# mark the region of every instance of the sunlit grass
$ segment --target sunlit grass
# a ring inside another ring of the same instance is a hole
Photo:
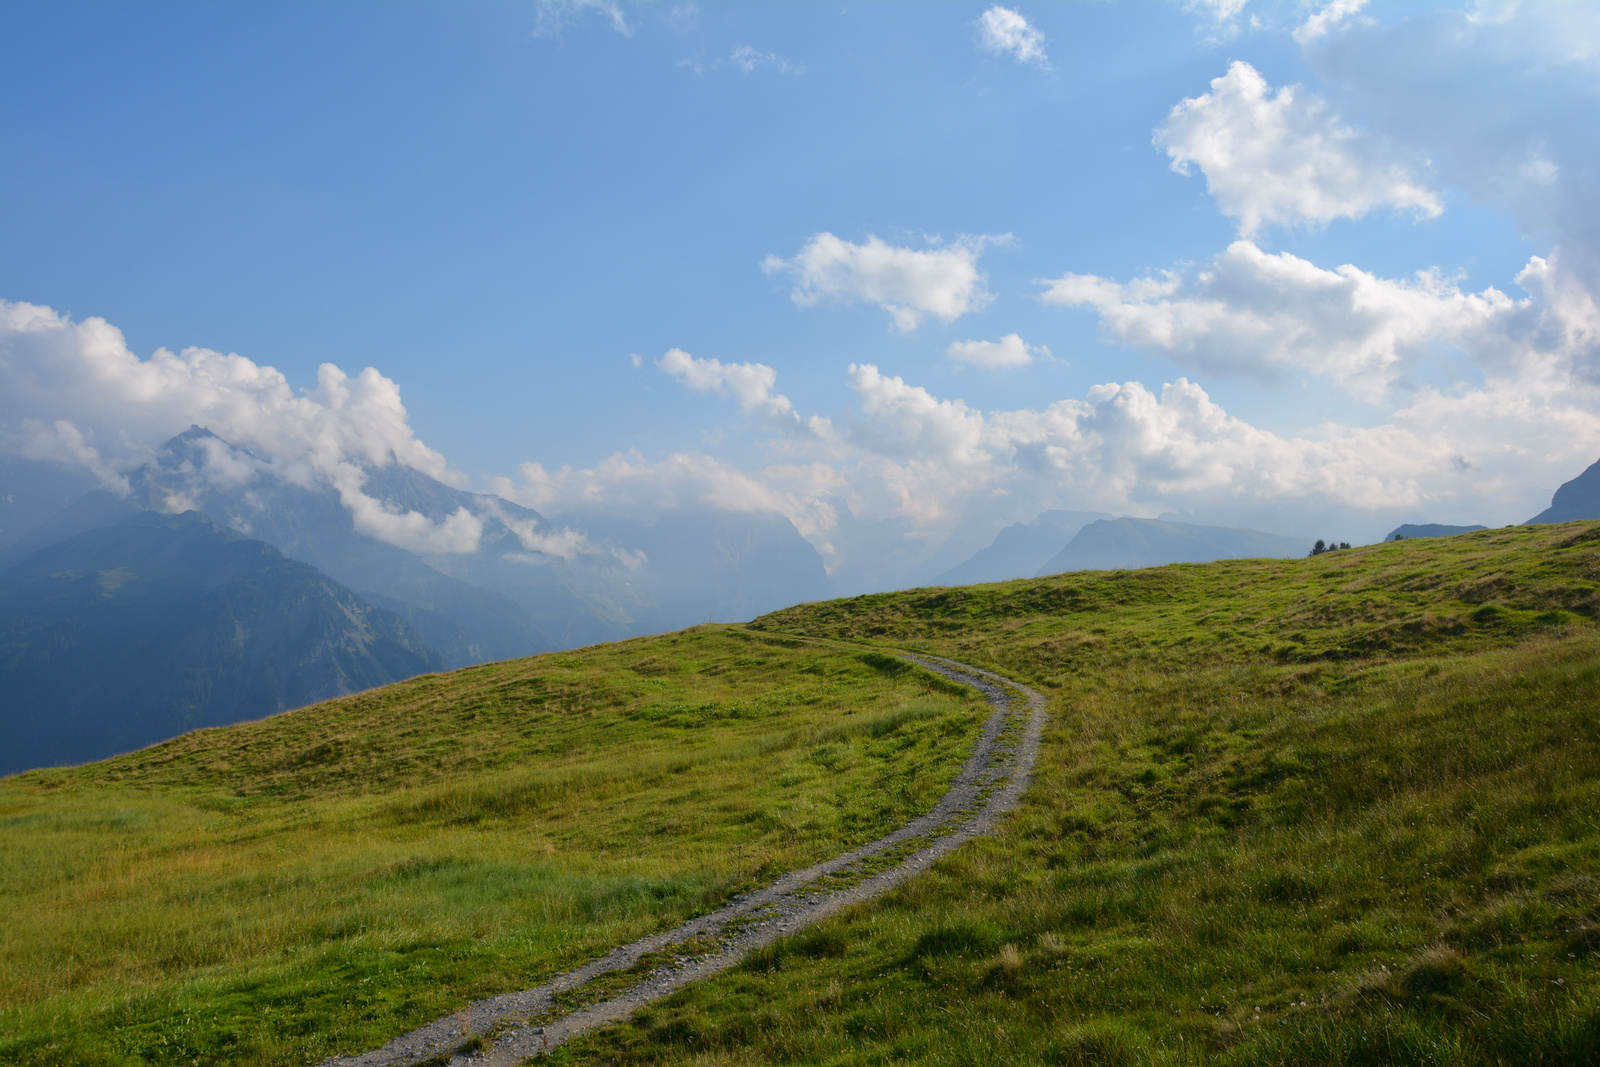
[[[711,907],[735,891],[870,839],[931,806],[970,747],[988,710],[970,694],[906,665],[718,627],[422,678],[263,721],[201,732],[87,768],[35,772],[0,782],[0,900],[7,909],[0,972],[0,1059],[24,1063],[307,1063],[336,1051],[359,1051],[483,996],[531,985],[622,943]]]
[[[1034,788],[997,838],[973,843],[893,894],[761,953],[742,970],[687,990],[623,1027],[563,1050],[570,1062],[725,1064],[912,1062],[938,1064],[1586,1064],[1600,1062],[1600,607],[1600,524],[1579,524],[1399,543],[1297,561],[1248,561],[876,596],[793,609],[758,621],[761,628],[918,647],[989,666],[1044,689],[1053,715]]]

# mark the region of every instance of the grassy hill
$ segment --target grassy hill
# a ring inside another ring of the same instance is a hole
[[[757,620],[758,631],[846,638],[939,652],[1001,671],[1046,691],[1054,717],[1031,796],[1000,837],[971,845],[923,878],[643,1013],[632,1025],[585,1039],[561,1052],[572,1063],[1595,1064],[1600,1049],[1600,524],[1571,524],[1394,543],[1300,560],[1225,562],[870,596],[790,609]]]
[[[1570,524],[1399,542],[1298,560],[1235,561],[869,596],[789,609],[742,628],[719,627],[432,676],[253,724],[202,732],[103,764],[0,781],[0,888],[9,918],[0,958],[0,1059],[28,1063],[302,1063],[380,1040],[479,996],[525,985],[926,808],[971,742],[984,709],[924,675],[828,639],[932,651],[991,668],[1041,688],[1054,714],[1030,796],[995,838],[970,844],[918,879],[556,1054],[569,1063],[1461,1064],[1600,1063],[1600,524]]]
[[[975,739],[988,709],[966,691],[895,660],[715,626],[681,633],[431,675],[256,722],[203,731],[102,763],[0,779],[0,903],[7,917],[0,949],[0,1062],[32,1064],[306,1064],[338,1051],[359,1052],[480,996],[533,985],[624,942],[708,909],[737,891],[879,835],[932,805]]]

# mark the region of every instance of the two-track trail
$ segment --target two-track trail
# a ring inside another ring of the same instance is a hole
[[[1030,781],[1046,716],[1044,700],[1037,692],[999,675],[944,658],[896,653],[905,659],[983,693],[993,710],[977,746],[934,809],[879,839],[733,899],[720,909],[624,946],[544,985],[481,1000],[361,1056],[330,1058],[321,1067],[384,1067],[449,1062],[476,1067],[510,1067],[555,1048],[581,1033],[627,1018],[644,1005],[736,964],[753,950],[798,931],[854,903],[876,897],[917,874],[965,842],[990,831],[998,818],[1016,805]]]

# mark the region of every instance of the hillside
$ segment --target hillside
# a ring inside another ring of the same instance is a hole
[[[0,774],[50,764],[79,763],[134,749],[193,729],[254,718],[438,669],[438,657],[399,616],[371,605],[307,564],[285,558],[274,547],[225,529],[195,511],[170,517],[143,511],[115,525],[83,532],[36,553],[0,576]]]
[[[371,1046],[485,995],[540,983],[619,944],[708,910],[739,891],[897,828],[942,793],[987,715],[980,700],[896,660],[714,627],[419,678],[251,723],[198,732],[103,763],[0,779],[0,897],[8,906],[7,935],[0,943],[0,1062],[30,1064],[303,1064]]]
[[[34,773],[0,783],[0,880],[14,916],[0,962],[0,1057],[21,1063],[305,1063],[335,1049],[368,1048],[483,995],[520,989],[926,808],[975,734],[977,703],[866,648],[913,648],[983,665],[1043,690],[1052,713],[1030,794],[994,837],[970,843],[891,894],[844,912],[553,1056],[566,1063],[1585,1064],[1600,1060],[1600,748],[1594,710],[1600,683],[1600,523],[1481,531],[1286,560],[1241,560],[865,596],[787,609],[754,621],[426,677],[260,722],[200,733],[89,768]]]
[[[1029,800],[1000,838],[971,845],[923,879],[643,1013],[633,1023],[562,1050],[570,1063],[1445,1064],[1600,1062],[1600,738],[1594,711],[1600,686],[1600,524],[1481,531],[1445,540],[1391,543],[1306,559],[1189,565],[862,597],[788,610],[758,619],[758,628],[932,650],[988,666],[1046,690],[1055,716]]]

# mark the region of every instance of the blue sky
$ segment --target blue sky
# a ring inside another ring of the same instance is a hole
[[[837,556],[838,500],[932,552],[1048,507],[1077,506],[1140,514],[1180,511],[1300,533],[1343,515],[1351,537],[1377,536],[1390,520],[1511,522],[1600,454],[1583,295],[1593,292],[1587,192],[1597,71],[1595,10],[1584,6],[1217,3],[961,4],[17,4],[0,5],[0,99],[7,114],[0,218],[0,298],[116,326],[134,357],[198,346],[278,369],[296,390],[315,387],[319,364],[375,369],[399,388],[408,430],[464,478],[546,508],[610,499],[616,508],[668,506],[617,487],[629,478],[689,478],[676,500],[777,507]],[[1225,448],[1202,428],[1141,451],[1103,429],[1004,429],[1058,402],[1105,404],[1105,383],[1139,383],[1154,396],[1181,376],[1240,425]],[[72,421],[114,469],[169,420],[218,409],[175,402],[123,426],[116,413],[141,398],[72,398],[99,384],[16,387],[0,447],[48,454],[27,428]],[[1261,292],[1324,291],[1349,263],[1394,310],[1360,337],[1343,336],[1334,305],[1266,307]],[[955,270],[897,322],[866,247],[877,238],[887,269]],[[1523,308],[1471,303],[1489,288],[1524,302],[1519,272],[1559,252],[1548,291]],[[1012,336],[1012,368],[960,363],[950,346]],[[1161,298],[1104,289],[1170,271],[1190,280]],[[771,385],[743,395],[725,368],[770,367]],[[1522,413],[1455,441],[1451,426],[1485,425],[1501,399]],[[528,481],[523,463],[590,474]],[[1218,156],[1218,138],[1255,139],[1241,158]],[[1099,279],[1097,304],[1079,282],[1041,298],[1068,275]],[[1212,263],[1241,238],[1260,255]],[[784,411],[829,427],[797,437]],[[593,473],[620,451],[630,473]],[[27,359],[14,353],[3,369],[17,385]],[[658,365],[674,348],[705,364]],[[1183,131],[1173,109],[1203,97]],[[1200,286],[1205,271],[1250,281]]]

